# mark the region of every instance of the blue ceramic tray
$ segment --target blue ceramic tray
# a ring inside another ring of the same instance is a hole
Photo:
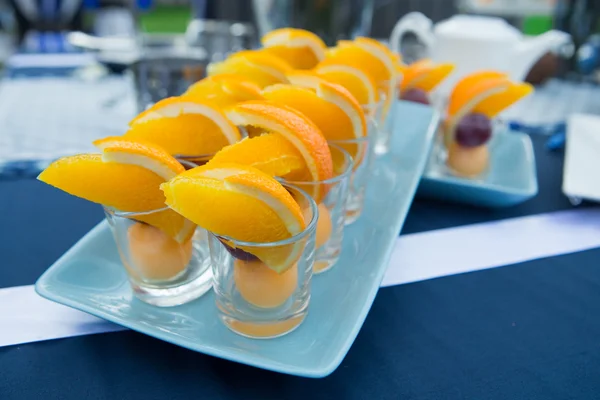
[[[41,296],[160,339],[206,354],[274,371],[308,377],[323,377],[334,371],[344,358],[360,329],[376,295],[400,229],[404,221],[426,163],[439,118],[429,107],[407,103],[398,103],[396,113],[399,122],[392,152],[376,161],[376,168],[367,195],[366,208],[359,221],[347,229],[342,254],[338,265],[330,271],[314,278],[308,317],[298,329],[283,337],[270,340],[252,340],[234,334],[221,324],[217,316],[212,292],[189,304],[172,308],[156,308],[139,301],[132,296],[110,232],[106,222],[102,222],[86,235],[45,272],[35,286]]]
[[[516,132],[503,131],[495,135],[490,145],[491,158],[489,171],[480,178],[473,179],[457,177],[449,173],[437,160],[435,148],[441,144],[437,141],[431,154],[422,180],[418,191],[419,195],[478,206],[495,208],[512,206],[525,201],[535,196],[538,192],[535,158],[531,140],[528,135]]]

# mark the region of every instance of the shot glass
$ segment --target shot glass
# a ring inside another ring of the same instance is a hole
[[[345,223],[347,225],[354,223],[360,216],[363,210],[367,186],[372,170],[375,153],[374,148],[375,146],[377,123],[370,117],[368,132],[367,136],[355,139],[329,141],[329,145],[336,145],[344,149],[352,156],[353,162],[353,170],[349,178],[349,188],[346,202]]]
[[[168,208],[145,212],[121,212],[105,207],[104,211],[115,240],[119,254],[128,276],[134,295],[140,300],[152,305],[162,307],[176,306],[195,300],[207,292],[212,286],[212,271],[210,267],[210,255],[207,247],[201,248],[193,238],[180,243],[159,229],[144,222],[168,217],[167,213],[175,213]],[[185,219],[185,223],[192,223]]]
[[[318,204],[319,215],[316,230],[316,252],[313,270],[314,274],[322,273],[332,268],[338,260],[341,253],[345,221],[346,201],[348,197],[349,182],[353,169],[352,157],[347,152],[337,145],[331,144],[330,149],[334,163],[334,176],[330,179],[316,182],[282,181],[298,187],[309,193]]]
[[[389,150],[391,142],[391,138],[394,127],[395,120],[393,112],[394,104],[398,95],[398,86],[397,82],[387,81],[383,81],[378,83],[378,89],[380,97],[379,103],[363,106],[366,115],[371,117],[375,120],[377,129],[374,151],[377,154],[386,154]]]
[[[312,277],[315,252],[316,228],[318,217],[318,207],[312,198],[303,190],[284,183],[284,187],[291,193],[305,213],[306,229],[293,237],[278,242],[264,243],[242,242],[229,237],[209,234],[209,244],[212,263],[216,301],[219,317],[226,326],[234,332],[250,338],[272,338],[282,336],[296,329],[306,317],[310,298],[310,284]],[[279,265],[281,272],[276,272],[266,265]]]

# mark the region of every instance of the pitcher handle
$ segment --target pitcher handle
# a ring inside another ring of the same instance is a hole
[[[411,32],[415,34],[420,41],[425,45],[429,54],[431,54],[431,49],[434,43],[435,38],[432,29],[433,24],[431,20],[423,14],[419,12],[411,12],[398,20],[392,31],[390,38],[390,46],[391,50],[400,53],[400,46],[402,38],[407,32]]]

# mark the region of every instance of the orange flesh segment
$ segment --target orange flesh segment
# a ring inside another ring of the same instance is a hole
[[[237,163],[254,167],[272,176],[283,177],[291,173],[301,170],[305,164],[302,156],[294,146],[286,139],[282,135],[270,133],[266,133],[256,137],[245,139],[235,144],[226,147],[217,153],[209,163],[211,165],[216,165],[220,163]]]
[[[54,162],[39,175],[38,179],[70,194],[124,212],[139,212],[150,211],[165,208],[165,198],[159,187],[166,180],[145,168],[135,165],[104,162],[101,154],[84,154],[76,156],[66,157]],[[167,209],[160,212],[136,216],[137,220],[147,223],[160,229],[180,242],[186,242],[193,234],[194,226],[172,210]]]
[[[307,167],[293,175],[289,180],[302,181],[319,181],[331,178],[333,171],[331,155],[327,142],[318,127],[303,114],[292,108],[271,102],[254,101],[241,103],[229,109],[227,113],[231,120],[240,125],[251,125],[273,133],[277,133],[282,135],[295,146],[302,155]]]
[[[503,91],[492,95],[483,100],[474,107],[472,111],[474,113],[481,113],[485,115],[489,118],[493,118],[506,109],[528,95],[533,91],[533,86],[527,83],[519,83],[517,84],[513,84]]]
[[[418,61],[404,68],[404,73],[400,91],[405,92],[414,88],[420,89],[426,92],[430,92],[454,70],[454,65],[450,64],[440,64],[436,65],[432,61],[427,59]]]

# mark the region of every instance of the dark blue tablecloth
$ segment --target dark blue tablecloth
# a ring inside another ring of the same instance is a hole
[[[340,367],[329,377],[318,380],[298,378],[265,371],[198,354],[131,331],[89,336],[0,348],[0,399],[239,399],[598,399],[600,393],[600,248],[584,252],[528,262],[517,265],[382,289],[356,341]],[[0,181],[0,251],[3,256],[0,271],[0,287],[32,284],[48,266],[103,217],[100,208],[66,195],[33,180]],[[412,208],[403,231],[408,233],[571,208],[560,192],[563,155],[545,152],[541,137],[534,140],[538,163],[540,196],[512,209],[493,211],[418,199]]]

